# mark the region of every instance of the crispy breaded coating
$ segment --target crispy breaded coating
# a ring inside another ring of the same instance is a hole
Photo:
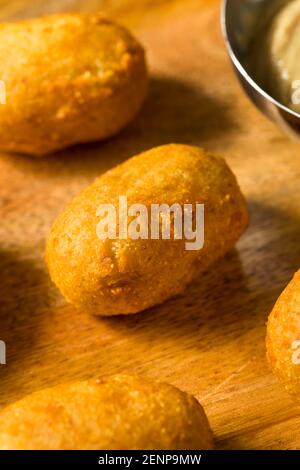
[[[136,115],[146,94],[147,84],[147,74],[143,49],[127,30],[100,14],[59,14],[33,19],[0,24],[0,80],[5,81],[6,93],[6,104],[0,107],[0,148],[4,150],[37,155],[43,155],[76,143],[104,139],[116,133]]]
[[[212,449],[213,445],[212,435],[206,415],[202,407],[194,397],[170,385],[137,376],[117,375],[100,379],[70,383],[39,391],[9,406],[0,413],[0,450],[154,450]]]
[[[300,270],[299,270],[278,299],[269,317],[267,328],[267,355],[272,368],[276,375],[280,378],[288,392],[300,401]]]
[[[160,303],[181,292],[192,279],[223,255],[232,247],[246,228],[248,221],[248,214],[245,201],[234,176],[222,158],[195,147],[171,144],[152,149],[132,158],[101,176],[72,201],[54,223],[48,238],[46,250],[46,261],[52,279],[69,302],[96,315],[108,315],[136,313]],[[205,204],[205,238],[203,250],[186,250],[185,239],[125,239],[105,240],[98,238],[96,230],[99,219],[97,209],[100,204],[111,204],[118,207],[119,195],[126,195],[129,205],[138,203],[143,204],[151,211],[150,204],[193,204],[194,211],[196,203]]]

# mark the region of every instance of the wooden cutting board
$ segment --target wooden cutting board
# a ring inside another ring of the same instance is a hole
[[[24,1],[0,0],[0,19],[26,17],[51,11],[103,9],[133,29],[147,50],[151,77],[150,94],[138,118],[116,137],[106,142],[78,147],[44,159],[0,154],[0,338],[7,343],[7,365],[0,365],[0,402],[2,406],[40,388],[71,380],[118,372],[142,374],[167,381],[195,395],[203,404],[209,417],[219,449],[300,449],[300,411],[270,373],[265,356],[265,323],[275,300],[300,265],[300,206],[299,202],[300,146],[290,141],[253,107],[240,89],[227,57],[219,27],[219,1],[81,0]],[[248,200],[251,214],[251,225],[235,249],[190,287],[184,295],[136,316],[107,319],[96,319],[67,305],[49,279],[43,260],[45,238],[52,222],[70,198],[101,173],[142,150],[170,142],[196,144],[224,154],[235,173]]]

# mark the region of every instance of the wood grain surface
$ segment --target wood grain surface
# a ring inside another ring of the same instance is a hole
[[[138,118],[116,137],[104,143],[80,146],[43,159],[0,154],[0,339],[7,342],[7,365],[0,367],[0,401],[1,407],[39,388],[71,380],[118,372],[138,373],[167,381],[195,395],[204,404],[216,438],[216,447],[220,449],[300,449],[300,412],[270,372],[265,357],[265,323],[275,300],[300,265],[300,206],[299,202],[300,146],[287,138],[252,106],[239,87],[227,57],[219,27],[219,1],[180,1],[86,0],[16,1],[0,0],[0,19],[26,17],[51,11],[103,9],[133,29],[147,50],[151,79],[149,96]],[[53,220],[70,198],[102,172],[142,150],[170,142],[196,144],[224,154],[237,176],[248,201],[251,214],[251,225],[237,247],[190,286],[185,294],[143,314],[124,318],[97,319],[67,305],[49,279],[43,258],[46,235]]]

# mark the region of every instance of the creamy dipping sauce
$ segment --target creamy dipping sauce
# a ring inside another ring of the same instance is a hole
[[[258,35],[254,42],[251,57],[249,63],[250,68],[258,84],[273,97],[289,108],[300,113],[300,0],[293,0],[281,9],[274,17],[268,30]]]

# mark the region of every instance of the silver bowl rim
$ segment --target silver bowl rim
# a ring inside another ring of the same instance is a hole
[[[242,76],[256,92],[263,96],[267,100],[271,102],[271,103],[285,112],[298,119],[300,119],[300,114],[292,110],[281,103],[275,99],[271,96],[258,85],[251,77],[246,70],[237,57],[232,47],[229,39],[227,27],[226,18],[227,7],[229,0],[222,0],[221,11],[221,26],[227,49],[230,57],[235,66],[238,71]]]

